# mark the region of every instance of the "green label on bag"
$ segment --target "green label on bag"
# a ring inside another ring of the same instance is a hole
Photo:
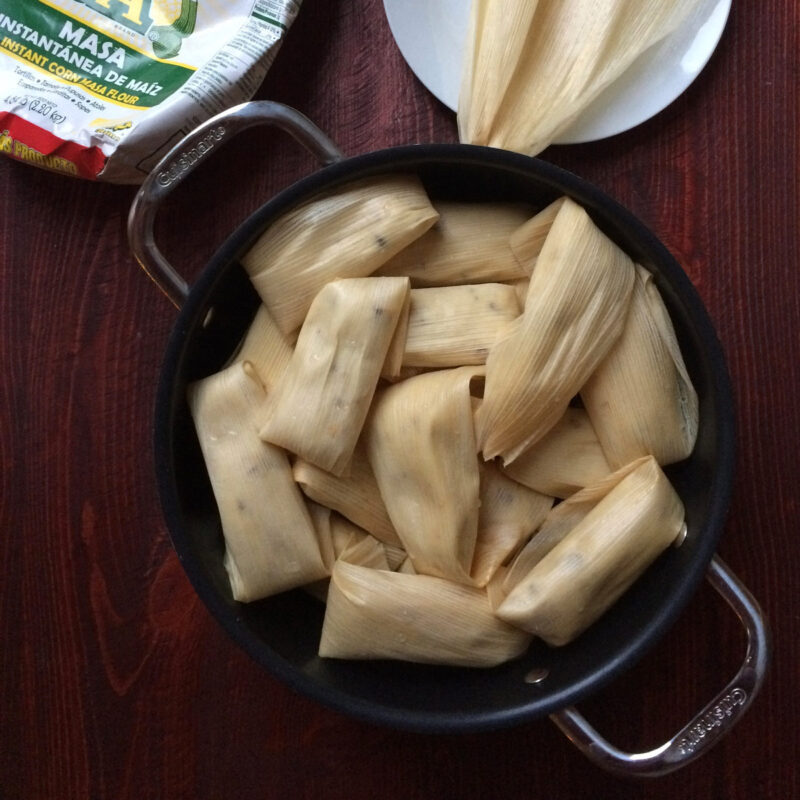
[[[10,13],[0,13],[0,50],[50,76],[75,85],[96,96],[129,107],[148,108],[160,104],[186,82],[195,73],[193,68],[159,60],[132,47],[107,33],[95,29],[82,20],[72,17],[41,0],[13,0],[4,4]],[[151,20],[143,12],[149,9],[150,1],[123,3],[117,1],[122,17],[126,8],[132,16],[128,23],[144,18],[150,26]],[[86,5],[107,5],[109,0]],[[142,17],[134,16],[137,10],[142,12]]]

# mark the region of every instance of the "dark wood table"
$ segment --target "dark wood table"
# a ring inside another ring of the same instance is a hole
[[[759,3],[735,2],[723,41],[700,78],[668,109],[634,130],[599,143],[549,148],[542,156],[596,183],[643,219],[680,260],[704,299],[727,355],[737,407],[738,450],[733,502],[719,552],[763,604],[774,635],[774,658],[763,692],[734,732],[703,758],[672,776],[646,782],[617,779],[592,766],[547,719],[496,732],[454,736],[401,733],[353,721],[286,689],[234,646],[196,597],[171,546],[157,499],[151,443],[155,386],[175,310],[137,267],[127,247],[125,224],[134,188],[75,181],[7,160],[1,160],[0,268],[2,521],[0,528],[0,797],[30,800],[81,798],[618,798],[800,798],[797,667],[800,654],[798,499],[800,432],[800,256],[798,185],[800,138],[798,11],[794,0],[765,0]],[[311,116],[349,155],[403,143],[456,141],[455,117],[425,90],[409,70],[392,40],[380,0],[335,3],[307,0],[258,96],[285,102]],[[620,746],[644,750],[665,739],[726,684],[743,656],[741,626],[711,589],[704,585],[666,638],[631,671],[580,706],[592,723]],[[191,278],[241,218],[314,167],[310,157],[277,133],[247,132],[192,176],[166,204],[157,227],[163,250]]]

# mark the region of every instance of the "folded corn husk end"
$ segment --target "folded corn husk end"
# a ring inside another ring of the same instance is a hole
[[[609,462],[617,467],[644,455],[653,455],[662,466],[682,460],[690,455],[694,447],[699,427],[699,402],[680,349],[671,318],[650,272],[637,265],[637,274],[625,328],[617,342],[581,390],[581,397]]]
[[[241,260],[264,304],[281,330],[288,336],[300,326],[314,298],[326,284],[335,279],[367,276],[434,225],[439,216],[431,204],[419,178],[413,175],[392,175],[363,179],[313,199],[284,214],[267,229]]]
[[[541,439],[561,418],[570,402],[612,347],[623,330],[635,274],[633,261],[596,226],[585,210],[571,199],[565,198],[557,211],[533,272],[523,314],[507,326],[503,334],[492,347],[487,358],[484,400],[475,415],[478,446],[487,460],[501,455],[507,465]]]
[[[496,610],[499,617],[528,631],[555,647],[569,643],[607,611],[656,558],[680,535],[684,522],[684,509],[680,499],[653,457],[643,459],[620,481],[553,547],[532,568],[513,588]]]
[[[313,300],[282,382],[275,392],[260,430],[261,437],[336,475],[346,474],[371,403],[396,327],[406,303],[409,287],[408,278],[394,277],[342,278],[326,284]]]
[[[238,362],[217,373],[192,383],[188,388],[187,397],[219,513],[225,542],[224,565],[228,573],[234,600],[250,602],[324,577],[330,572],[321,552],[316,530],[302,495],[293,478],[286,453],[279,448],[261,441],[257,434],[255,415],[263,399],[264,389],[249,362]],[[262,501],[265,495],[273,500],[269,506]]]
[[[568,407],[563,416],[545,436],[511,463],[503,467],[504,472],[516,481],[535,490],[564,500],[582,488],[593,483],[612,472],[611,468],[587,413],[583,408]]]
[[[320,657],[354,659],[396,659],[420,663],[470,667],[491,667],[517,657],[525,652],[531,639],[529,634],[498,619],[492,611],[485,591],[432,576],[375,570],[341,562],[335,565],[331,579],[319,650]]]
[[[388,387],[377,394],[364,430],[364,442],[370,464],[391,521],[417,571],[468,583],[477,534],[479,499],[479,475],[473,424],[471,385],[483,377],[484,367],[474,366],[424,373]]]

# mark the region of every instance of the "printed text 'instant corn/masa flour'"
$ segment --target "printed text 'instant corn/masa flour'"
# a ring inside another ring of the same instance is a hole
[[[252,97],[276,55],[280,43],[298,13],[301,0],[1,0],[0,5],[0,151],[17,159],[66,174],[121,183],[138,183],[171,145],[208,117]]]

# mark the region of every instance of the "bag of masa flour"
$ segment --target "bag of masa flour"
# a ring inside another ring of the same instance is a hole
[[[0,0],[0,151],[17,159],[66,174],[120,183],[139,183],[168,148],[200,123],[228,107],[252,98],[298,11],[301,0]]]

